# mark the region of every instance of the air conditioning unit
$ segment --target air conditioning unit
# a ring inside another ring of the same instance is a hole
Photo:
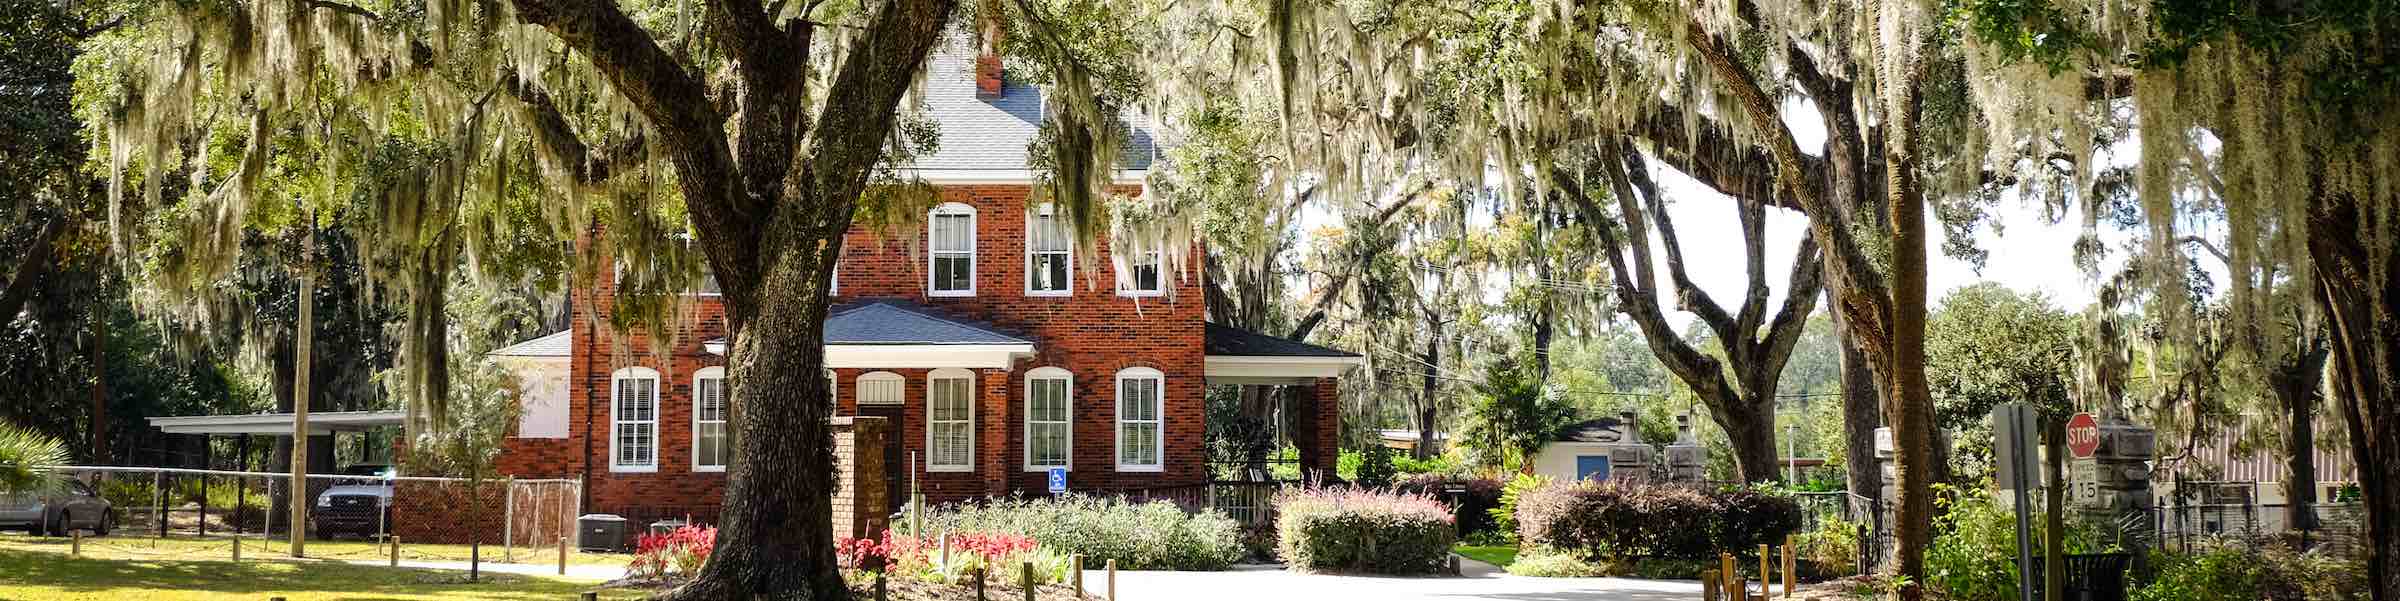
[[[611,514],[589,514],[578,517],[578,547],[585,551],[623,552],[629,549],[628,522],[624,517]]]

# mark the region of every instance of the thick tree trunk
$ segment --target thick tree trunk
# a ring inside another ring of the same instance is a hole
[[[1866,356],[1858,347],[1845,327],[1840,324],[1840,311],[1834,311],[1836,329],[1841,350],[1840,375],[1843,400],[1844,430],[1848,489],[1853,496],[1853,505],[1872,513],[1882,501],[1881,470],[1876,457],[1874,431],[1883,425],[1881,403]]]
[[[2369,592],[2375,601],[2400,601],[2400,488],[2400,418],[2400,254],[2370,247],[2370,241],[2383,234],[2361,222],[2365,218],[2393,219],[2385,206],[2373,211],[2363,209],[2352,196],[2317,197],[2311,212],[2310,259],[2314,266],[2318,300],[2330,324],[2331,364],[2336,397],[2345,419],[2366,507]]]
[[[1775,422],[1772,403],[1755,403],[1746,399],[1730,398],[1718,402],[1732,410],[1714,420],[1726,435],[1734,456],[1738,479],[1744,483],[1779,482],[1784,479],[1784,472],[1779,464]]]
[[[2285,479],[2287,527],[2301,530],[2312,529],[2317,526],[2313,506],[2317,501],[2318,474],[2314,458],[2314,414],[2318,397],[2317,384],[2322,375],[2327,353],[2321,349],[2302,349],[2293,362],[2279,367],[2270,384],[2285,413],[2286,421],[2285,441],[2289,474]]]
[[[313,364],[314,296],[316,277],[316,232],[312,214],[304,228],[300,277],[297,299],[298,313],[293,380],[293,427],[289,487],[296,495],[288,506],[290,530],[288,553],[293,557],[304,557],[311,497],[306,493],[310,445],[309,441],[308,410],[313,398],[312,368]]]
[[[1892,289],[1890,303],[1890,387],[1894,409],[1891,419],[1899,484],[1895,528],[1897,574],[1913,584],[1899,590],[1899,598],[1909,601],[1923,598],[1926,579],[1924,553],[1931,540],[1933,505],[1931,482],[1935,454],[1934,425],[1925,364],[1927,262],[1923,194],[1919,157],[1919,86],[1924,68],[1921,62],[1897,58],[1904,63],[1884,74],[1893,90],[1893,113],[1886,127],[1886,184],[1891,216]],[[1886,16],[1885,29],[1907,29],[1891,22],[1903,18]],[[1907,10],[1896,6],[1885,10]]]

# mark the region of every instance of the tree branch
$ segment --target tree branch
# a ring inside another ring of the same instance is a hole
[[[1600,240],[1613,275],[1619,310],[1634,321],[1654,355],[1674,374],[1692,388],[1696,395],[1715,409],[1722,399],[1729,398],[1733,388],[1726,380],[1720,362],[1693,347],[1680,336],[1666,320],[1656,298],[1649,292],[1633,285],[1624,251],[1627,241],[1620,237],[1616,224],[1584,191],[1569,172],[1555,168],[1550,173],[1553,188],[1570,200],[1582,216],[1581,220]],[[1603,168],[1622,169],[1622,162],[1604,164]]]
[[[0,323],[13,322],[32,292],[34,282],[56,256],[51,247],[58,236],[63,234],[69,222],[66,217],[51,217],[18,259],[4,292],[0,292]]]
[[[552,97],[529,82],[520,81],[513,72],[504,71],[498,86],[516,100],[521,114],[531,122],[536,139],[551,150],[552,154],[574,162],[567,166],[578,184],[591,185],[606,181],[618,173],[617,162],[625,158],[638,156],[644,152],[646,139],[637,133],[605,151],[595,152],[574,130]]]
[[[1310,333],[1324,321],[1332,304],[1355,278],[1384,250],[1388,248],[1389,244],[1376,244],[1357,251],[1347,268],[1332,275],[1333,279],[1323,288],[1319,290],[1315,299],[1311,301],[1309,313],[1297,322],[1286,338],[1304,341]],[[1413,191],[1402,195],[1392,203],[1378,209],[1371,223],[1377,226],[1388,222],[1403,209],[1414,204],[1431,185],[1429,181],[1421,184]]]

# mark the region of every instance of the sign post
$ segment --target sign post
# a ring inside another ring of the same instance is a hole
[[[1067,491],[1067,469],[1063,467],[1050,467],[1047,472],[1047,489],[1050,494],[1058,494]]]
[[[1995,445],[1994,457],[1998,467],[1998,483],[2012,490],[2016,516],[2019,601],[2033,601],[2032,568],[2034,564],[2031,542],[2029,490],[2036,474],[2033,448],[2037,441],[2036,409],[2020,401],[1997,405],[1991,416]]]

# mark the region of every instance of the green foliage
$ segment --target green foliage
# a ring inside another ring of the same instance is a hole
[[[1511,575],[1535,577],[1596,577],[1606,575],[1600,566],[1586,560],[1576,554],[1561,552],[1544,547],[1536,547],[1523,553],[1512,563],[1505,566],[1505,570]]]
[[[1497,505],[1488,512],[1492,519],[1495,529],[1503,533],[1512,540],[1517,539],[1520,529],[1517,517],[1522,501],[1529,492],[1550,486],[1555,482],[1546,476],[1531,474],[1518,474],[1504,486]]]
[[[29,492],[46,490],[55,483],[51,472],[40,468],[65,464],[67,457],[64,445],[56,439],[14,424],[0,422],[0,492]]]
[[[1277,509],[1278,556],[1292,569],[1312,571],[1355,571],[1390,574],[1427,574],[1446,569],[1446,560],[1456,540],[1454,520],[1449,510],[1428,496],[1352,488],[1294,489],[1279,492],[1275,501]]]
[[[1525,357],[1510,357],[1489,363],[1484,370],[1482,381],[1475,386],[1475,396],[1464,417],[1465,426],[1457,441],[1476,463],[1490,468],[1504,470],[1531,461],[1544,446],[1557,439],[1558,432],[1575,421],[1576,409],[1547,391],[1532,367],[1533,361]]]
[[[1800,527],[1799,507],[1792,499],[1765,490],[1746,488],[1706,490],[1683,485],[1587,481],[1555,484],[1521,493],[1518,516],[1520,540],[1598,559],[1651,558],[1686,560],[1708,559],[1722,549],[1749,549],[1761,542],[1779,542]]]
[[[996,532],[1029,536],[1046,549],[1068,554],[1083,554],[1088,565],[1101,565],[1113,558],[1122,570],[1224,570],[1244,555],[1239,525],[1214,510],[1190,514],[1168,502],[1129,503],[1116,497],[1099,497],[1070,494],[1044,498],[1013,497],[959,505],[930,512],[924,517],[928,532]]]
[[[1395,464],[1396,452],[1389,447],[1379,444],[1372,444],[1362,451],[1345,454],[1345,459],[1357,457],[1352,481],[1360,486],[1370,488],[1380,488],[1390,486],[1399,472]]]
[[[1493,519],[1493,511],[1500,505],[1504,484],[1492,478],[1443,474],[1420,474],[1403,480],[1392,487],[1395,492],[1420,494],[1452,506],[1460,537],[1476,536],[1501,531]]]
[[[1860,547],[1859,524],[1848,522],[1834,516],[1829,516],[1818,522],[1817,526],[1793,536],[1794,554],[1798,560],[1813,565],[1818,574],[1853,574],[1857,572],[1857,560]]]
[[[421,432],[409,446],[410,472],[476,479],[496,477],[498,458],[508,431],[515,423],[521,407],[518,381],[514,374],[496,364],[452,354],[449,427],[435,432]]]
[[[1936,534],[1926,553],[1926,581],[1936,589],[1949,591],[1953,599],[1964,601],[2014,599],[2017,579],[2015,513],[1982,487],[1962,489],[1936,483]],[[2071,554],[2110,551],[2102,543],[2095,526],[2070,522],[2064,541],[2065,551]],[[2035,536],[2040,536],[2040,524],[2045,523],[2044,514],[2037,513],[2029,518],[2036,525]]]
[[[1423,474],[1442,474],[1451,473],[1457,470],[1457,461],[1448,455],[1438,455],[1421,460],[1408,456],[1394,453],[1392,460],[1395,475],[1400,476]]]
[[[2031,402],[2051,417],[2062,417],[2072,411],[2068,392],[2074,381],[2073,345],[2078,332],[2074,317],[2053,305],[2042,293],[2018,293],[1996,283],[1985,282],[1960,288],[1946,295],[1928,319],[1926,348],[1929,389],[1935,403],[1937,419],[1944,429],[1960,430],[1987,426],[1989,412],[1999,403],[2015,401]]]
[[[2366,599],[2366,571],[2360,561],[2311,552],[2297,553],[2277,546],[2255,547],[2232,541],[2204,541],[2192,552],[2155,551],[2151,556],[2156,575],[2147,583],[2136,586],[2129,597],[2134,601],[2350,601]]]

